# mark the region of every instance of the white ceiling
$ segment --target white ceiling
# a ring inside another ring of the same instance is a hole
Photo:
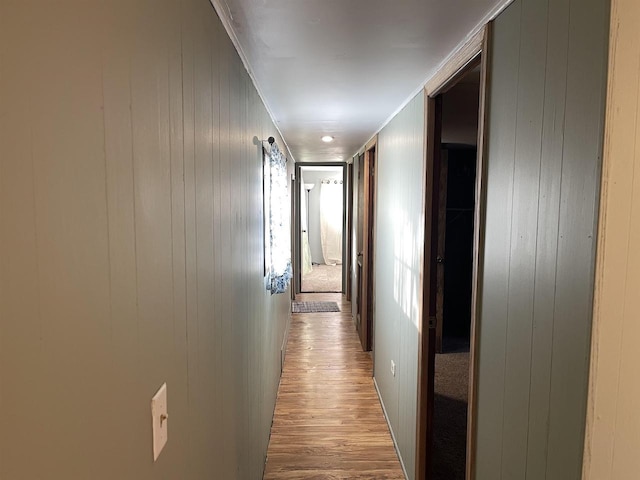
[[[235,43],[296,161],[346,161],[401,108],[420,88],[452,51],[480,26],[495,15],[509,0],[225,0],[211,0]],[[334,142],[328,144],[321,141],[323,135],[335,136]]]

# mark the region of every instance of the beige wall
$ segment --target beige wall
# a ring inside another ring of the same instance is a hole
[[[640,4],[635,0],[613,0],[612,4],[608,92],[605,134],[605,143],[598,250],[591,367],[583,479],[588,480],[634,480],[640,477],[640,187],[640,150],[638,146],[640,134],[640,38],[638,31],[640,24]]]
[[[58,1],[4,0],[0,2],[0,410],[0,478],[9,480],[146,479],[261,478],[280,369],[280,351],[290,307],[289,295],[270,297],[264,288],[262,243],[261,154],[258,140],[275,134],[275,129],[240,60],[208,0],[62,0]],[[152,463],[150,399],[163,382],[168,382],[169,442],[156,464]]]

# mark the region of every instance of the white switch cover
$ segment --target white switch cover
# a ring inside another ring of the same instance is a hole
[[[168,438],[168,421],[167,398],[167,386],[165,382],[152,399],[151,403],[153,438],[153,451],[154,461],[156,461],[167,442]]]

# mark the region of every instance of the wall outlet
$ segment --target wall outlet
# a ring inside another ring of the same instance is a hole
[[[396,365],[394,361],[392,359],[391,362],[391,372],[394,377],[395,377]]]
[[[154,461],[156,461],[167,442],[168,438],[168,419],[167,396],[167,386],[165,382],[153,397],[151,401],[152,424],[153,434],[153,453]]]

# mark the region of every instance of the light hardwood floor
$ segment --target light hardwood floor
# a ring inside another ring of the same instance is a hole
[[[372,362],[369,354],[362,351],[350,314],[350,303],[342,301],[342,294],[305,294],[298,297],[299,301],[337,301],[341,308],[342,313],[293,314],[284,369],[280,385],[268,451],[264,479],[405,479],[372,381]]]

